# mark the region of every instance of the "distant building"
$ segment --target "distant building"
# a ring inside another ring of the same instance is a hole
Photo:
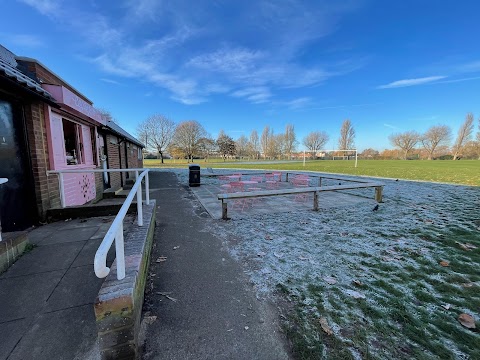
[[[46,170],[85,169],[102,168],[104,158],[108,168],[143,168],[142,144],[116,124],[106,121],[90,100],[37,60],[29,58],[16,56],[0,45],[0,178],[8,178],[8,182],[0,186],[0,212],[3,231],[10,231],[23,229],[44,219],[49,208],[61,206],[58,175],[47,176]],[[101,173],[83,173],[81,174],[64,174],[64,205],[69,206],[80,205],[101,198],[105,188],[119,188],[123,186],[128,175],[112,174],[106,177]]]

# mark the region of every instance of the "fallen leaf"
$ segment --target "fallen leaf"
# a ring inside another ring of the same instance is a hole
[[[145,323],[150,325],[157,320],[157,316],[145,316],[144,319]]]
[[[250,328],[247,326],[245,326],[244,329],[247,330]]]
[[[335,278],[331,277],[325,277],[322,279],[328,283],[328,284],[332,285],[337,283],[337,280]]]
[[[449,266],[449,262],[447,261],[440,261],[440,262],[439,264],[443,267],[447,267]]]
[[[170,292],[157,292],[157,294],[161,295],[174,302],[177,302],[177,299],[174,298],[169,296],[168,294],[172,293]]]
[[[327,319],[325,317],[321,317],[319,320],[321,326],[324,332],[328,335],[332,335],[333,333],[332,329],[331,328],[328,324]]]
[[[360,287],[363,286],[363,283],[358,280],[354,280],[351,282],[355,285]]]
[[[462,326],[463,326],[469,329],[475,329],[476,327],[474,318],[470,315],[465,313],[463,313],[459,315],[458,320]]]
[[[450,304],[443,304],[441,305],[444,309],[449,310],[451,306]]]
[[[163,256],[160,256],[156,261],[157,263],[164,262],[167,260],[167,257]]]
[[[455,243],[459,245],[460,248],[467,251],[471,251],[471,249],[465,244],[461,243],[457,241]]]
[[[474,283],[472,282],[468,282],[470,283],[462,283],[461,285],[466,288],[470,288],[474,286]]]
[[[365,299],[366,297],[365,295],[359,292],[352,290],[347,290],[346,293],[356,299]]]
[[[173,250],[176,250],[180,248],[180,246],[177,246],[173,247]]]
[[[278,258],[282,258],[283,256],[283,254],[278,253],[274,252],[273,255]]]

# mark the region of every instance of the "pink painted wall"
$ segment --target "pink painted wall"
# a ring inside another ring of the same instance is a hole
[[[67,165],[66,157],[62,118],[58,113],[50,112],[46,119],[47,129],[48,148],[50,156],[50,168],[53,170],[72,169],[70,170],[81,169],[92,169],[96,168],[92,146],[91,135],[91,127],[82,124],[81,129],[80,140],[83,144],[83,152],[85,160],[85,164],[71,165]],[[77,174],[64,174],[64,184],[65,206],[81,205],[96,198],[96,194],[95,177],[93,173],[81,173]]]
[[[79,174],[64,174],[64,180],[65,202],[66,206],[81,205],[86,203],[91,200],[95,199],[96,193],[95,181],[95,177],[93,173],[81,173]]]
[[[42,87],[50,93],[54,98],[58,102],[65,105],[78,112],[103,125],[106,125],[106,121],[102,117],[101,113],[90,104],[65,87],[57,85],[46,84],[42,84]]]

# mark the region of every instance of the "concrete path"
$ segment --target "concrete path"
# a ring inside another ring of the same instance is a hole
[[[103,280],[96,277],[93,270],[93,261],[95,253],[114,217],[101,217],[81,220],[63,221],[39,227],[29,233],[30,242],[38,246],[25,254],[4,273],[0,277],[0,359],[98,359],[97,334],[93,305]],[[134,219],[130,215],[124,223],[131,224]],[[109,253],[109,263],[113,261],[114,255]]]
[[[220,220],[214,220],[208,215],[189,189],[184,185],[178,183],[175,175],[171,173],[150,173],[151,197],[157,199],[157,227],[155,233],[155,248],[153,249],[144,307],[144,323],[146,327],[143,359],[289,359],[273,305],[257,299],[240,264],[231,258],[219,239],[211,231],[210,225]]]

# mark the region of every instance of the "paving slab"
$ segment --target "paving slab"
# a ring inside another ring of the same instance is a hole
[[[76,241],[76,242],[47,245],[42,245],[25,254],[4,273],[0,277],[0,279],[5,278],[22,276],[32,274],[43,273],[58,270],[62,270],[66,271],[80,252],[86,243],[86,241]]]
[[[55,232],[55,229],[50,227],[44,226],[40,227],[36,227],[29,229],[28,236],[29,242],[36,245],[40,244],[43,240],[51,235]]]
[[[72,267],[84,266],[85,265],[90,265],[93,270],[94,258],[97,250],[100,245],[107,230],[105,230],[100,233],[102,234],[101,238],[97,238],[93,237],[87,241],[85,245],[81,250],[72,265]],[[107,267],[111,264],[115,258],[115,248],[116,247],[112,246],[109,251],[107,255]]]
[[[42,245],[47,245],[70,242],[83,241],[90,239],[98,230],[98,226],[93,226],[89,225],[88,227],[79,226],[70,228],[64,228],[57,231],[52,234],[46,238],[42,241]],[[72,223],[68,225],[73,225]]]
[[[76,307],[39,315],[33,323],[29,331],[24,335],[11,354],[8,360],[36,360],[55,359],[61,360],[84,359],[88,358],[87,354],[95,354],[97,338],[97,333],[92,305],[89,304],[84,306]]]
[[[88,266],[73,267],[68,270],[56,287],[47,302],[44,312],[48,312],[89,304],[93,304],[100,288],[104,280],[96,277],[93,266],[87,265]]]
[[[42,309],[47,300],[62,277],[65,271],[55,271],[39,274],[35,274],[28,276],[24,276],[12,278],[0,278],[0,323],[2,323],[34,315]]]

